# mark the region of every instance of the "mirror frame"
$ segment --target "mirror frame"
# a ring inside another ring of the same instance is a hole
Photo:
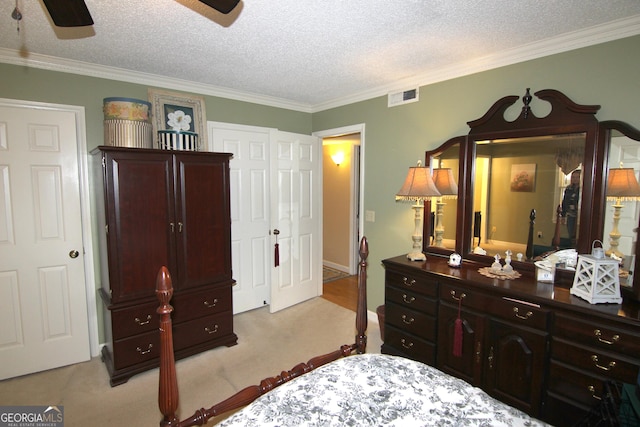
[[[528,87],[522,99],[523,105],[516,120],[508,121],[504,113],[521,98],[515,95],[506,96],[496,101],[481,118],[467,122],[470,128],[469,134],[452,138],[437,148],[425,152],[425,164],[430,165],[433,158],[455,143],[460,143],[460,169],[458,187],[456,234],[456,241],[454,250],[429,246],[430,215],[424,215],[424,228],[423,249],[425,253],[446,256],[454,252],[460,253],[465,261],[491,264],[493,257],[474,254],[471,250],[473,227],[473,205],[476,141],[562,134],[585,133],[585,151],[582,166],[582,198],[576,250],[580,253],[590,253],[593,240],[602,240],[604,225],[606,180],[608,172],[609,141],[612,131],[618,131],[632,139],[640,141],[640,131],[621,121],[598,121],[595,115],[599,109],[600,105],[582,105],[574,102],[561,92],[549,88],[533,93],[536,98],[550,104],[551,111],[544,117],[535,117],[530,104],[534,99]],[[556,274],[556,283],[571,286],[573,279],[573,270],[562,270]],[[534,263],[512,261],[514,268],[524,271],[534,271]],[[640,285],[634,275],[633,291],[634,299],[640,299]],[[635,269],[640,272],[640,257],[636,256]],[[425,201],[425,213],[430,211],[431,203]],[[640,247],[640,239],[636,240],[636,255]]]

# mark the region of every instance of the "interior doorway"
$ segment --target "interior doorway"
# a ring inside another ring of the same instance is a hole
[[[323,144],[323,265],[352,275],[357,274],[359,240],[363,233],[363,221],[361,213],[363,208],[364,156],[364,124],[313,133],[322,138]]]

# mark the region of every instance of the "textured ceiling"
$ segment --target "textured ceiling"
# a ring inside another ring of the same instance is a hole
[[[85,0],[96,24],[91,27],[68,29],[53,27],[44,6],[37,0],[17,0],[24,17],[18,33],[11,15],[16,0],[3,0],[0,5],[0,61],[17,63],[22,61],[47,68],[46,62],[61,64],[60,58],[74,60],[69,67],[76,69],[88,63],[117,68],[104,68],[104,74],[120,75],[122,69],[145,73],[150,86],[156,76],[175,88],[180,88],[180,80],[186,81],[185,88],[192,91],[194,82],[207,87],[201,93],[215,93],[217,89],[275,103],[279,101],[311,110],[338,103],[342,100],[384,95],[392,88],[402,89],[401,85],[429,83],[441,76],[471,72],[537,56],[640,33],[640,0],[538,0],[534,1],[474,0],[243,0],[231,14],[223,15],[194,0]]]

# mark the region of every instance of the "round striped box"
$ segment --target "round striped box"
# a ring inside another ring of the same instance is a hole
[[[168,130],[158,131],[158,144],[160,149],[173,150],[179,150],[198,151],[198,134],[193,132]]]

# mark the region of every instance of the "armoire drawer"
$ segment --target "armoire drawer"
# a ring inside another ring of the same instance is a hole
[[[401,354],[409,358],[431,365],[435,365],[435,345],[432,343],[401,330],[393,327],[387,324],[385,328],[385,340],[384,345],[392,348]]]
[[[385,290],[385,297],[386,301],[394,303],[400,306],[428,314],[432,316],[436,316],[437,310],[437,305],[436,300],[423,295],[419,293],[403,289],[387,286]]]
[[[174,347],[176,351],[194,345],[203,343],[227,336],[233,332],[233,318],[230,312],[224,312],[178,324],[174,323],[173,333]]]
[[[149,331],[157,330],[159,323],[159,319],[156,311],[158,307],[158,301],[148,303],[121,309],[112,309],[111,312],[113,340],[116,340],[140,334]]]
[[[113,356],[115,369],[121,369],[132,365],[149,361],[159,357],[160,346],[159,341],[159,335],[156,324],[155,330],[123,339],[118,340],[114,340],[113,345],[114,349]]]
[[[385,286],[393,286],[397,288],[423,294],[428,296],[435,297],[437,296],[437,291],[438,287],[436,281],[425,277],[419,274],[415,274],[400,272],[393,270],[387,270],[385,277]]]
[[[385,306],[385,322],[407,332],[433,342],[436,336],[436,322],[435,317],[388,302]]]
[[[591,347],[596,347],[604,350],[619,353],[623,353],[632,356],[637,356],[640,352],[640,334],[629,329],[609,326],[600,322],[596,323],[589,319],[582,320],[569,316],[558,314],[554,323],[553,335],[582,343]]]
[[[174,324],[210,315],[232,310],[232,291],[231,286],[218,286],[203,290],[198,292],[185,294],[179,293],[175,295],[172,304],[174,308],[173,317]]]
[[[574,367],[585,371],[594,375],[606,375],[608,378],[625,382],[630,382],[637,377],[639,368],[638,364],[640,361],[637,357],[634,360],[616,353],[605,352],[600,350],[579,345],[560,339],[554,337],[552,341],[551,356],[552,358]],[[636,361],[632,364],[631,359]]]

